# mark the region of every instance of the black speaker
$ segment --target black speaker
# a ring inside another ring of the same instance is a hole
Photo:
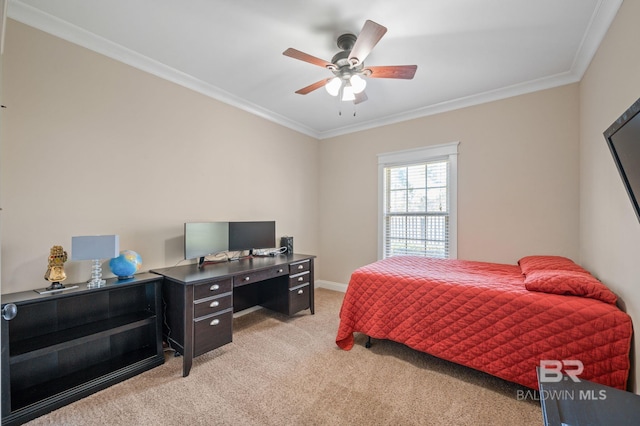
[[[286,247],[287,249],[286,254],[293,254],[293,237],[291,236],[282,236],[280,240],[280,247]]]

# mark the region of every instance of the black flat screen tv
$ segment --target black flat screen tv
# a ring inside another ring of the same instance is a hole
[[[258,249],[271,248],[275,247],[275,221],[259,221],[255,222],[229,222],[229,250],[234,251]]]
[[[637,217],[640,222],[640,207],[638,203],[638,197],[640,197],[640,99],[639,99],[625,111],[604,133],[605,138],[609,147],[614,160]]]

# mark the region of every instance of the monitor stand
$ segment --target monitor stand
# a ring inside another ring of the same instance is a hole
[[[205,257],[199,257],[197,265],[198,265],[198,269],[200,269],[207,265],[211,264],[215,264],[224,263],[231,260],[233,259],[218,260],[214,260],[208,261],[210,260],[205,260]]]

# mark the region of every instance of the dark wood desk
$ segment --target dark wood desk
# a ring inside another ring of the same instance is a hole
[[[258,305],[288,315],[307,309],[314,313],[314,256],[297,254],[262,257],[253,257],[227,262],[206,265],[200,268],[195,264],[152,270],[151,272],[164,276],[163,286],[164,320],[163,337],[183,358],[183,377],[189,376],[193,358],[232,341],[232,327],[233,313]]]
[[[538,379],[540,391],[540,399],[545,426],[587,426],[604,425],[608,426],[629,425],[640,425],[640,395],[584,380],[576,383],[567,376],[563,376],[563,380],[556,382],[540,382],[540,370],[538,368]]]

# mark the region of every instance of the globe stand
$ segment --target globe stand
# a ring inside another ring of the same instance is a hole
[[[134,278],[134,275],[129,275],[127,276],[118,276],[117,279],[120,280],[125,280]]]

